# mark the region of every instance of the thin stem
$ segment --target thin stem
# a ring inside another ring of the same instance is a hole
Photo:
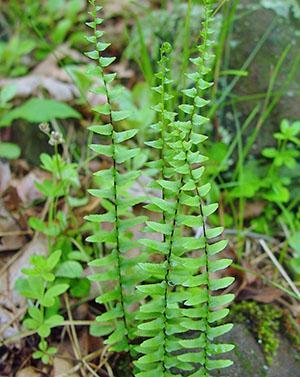
[[[167,322],[166,310],[168,305],[169,281],[170,268],[171,264],[173,249],[174,238],[177,227],[178,214],[180,205],[180,199],[181,189],[183,185],[183,176],[180,182],[180,189],[179,189],[176,201],[176,206],[172,225],[172,229],[169,242],[169,248],[166,260],[167,261],[166,272],[164,279],[165,284],[164,301],[164,307],[163,316],[164,326],[163,330],[164,334],[163,347],[163,357],[162,364],[163,362],[164,374],[167,370],[165,363],[167,354],[166,343],[167,337],[168,337],[166,332]]]
[[[102,77],[104,84],[105,92],[109,106],[109,119],[112,126],[111,140],[113,148],[113,152],[112,156],[113,162],[113,182],[114,200],[115,222],[116,240],[117,262],[118,276],[120,292],[120,301],[122,309],[122,319],[124,326],[126,330],[127,341],[128,345],[130,344],[129,339],[129,326],[127,321],[125,304],[124,299],[124,289],[122,277],[121,255],[120,236],[120,224],[119,222],[120,220],[118,204],[119,200],[118,191],[117,181],[117,177],[118,169],[117,171],[116,152],[116,147],[113,133],[115,128],[112,115],[112,110],[110,97],[108,87],[104,75],[103,70],[101,70]]]

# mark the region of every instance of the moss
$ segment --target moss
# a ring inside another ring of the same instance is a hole
[[[259,304],[255,302],[248,301],[234,304],[231,310],[231,320],[238,323],[244,323],[248,326],[250,331],[256,336],[257,340],[261,345],[263,350],[264,355],[268,364],[271,365],[274,357],[276,354],[279,344],[279,338],[278,333],[281,327],[281,323],[283,316],[283,311],[276,307],[271,305]]]

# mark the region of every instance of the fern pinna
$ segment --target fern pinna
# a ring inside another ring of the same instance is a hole
[[[97,301],[107,305],[107,312],[97,318],[102,324],[101,335],[110,335],[105,342],[115,350],[130,350],[139,355],[135,363],[135,377],[160,377],[187,374],[193,377],[209,377],[211,370],[230,366],[231,360],[217,360],[217,355],[232,350],[232,345],[218,343],[214,340],[231,329],[231,324],[221,325],[217,323],[229,313],[224,307],[234,298],[232,294],[216,295],[215,291],[227,288],[234,280],[229,277],[214,279],[212,273],[226,268],[232,262],[227,259],[219,259],[215,256],[225,248],[226,241],[213,241],[222,234],[222,228],[208,228],[206,218],[217,210],[217,204],[206,205],[204,201],[210,190],[210,184],[203,184],[204,162],[208,159],[199,152],[199,146],[208,138],[201,133],[201,129],[209,120],[202,115],[201,110],[209,103],[204,98],[205,91],[213,85],[207,79],[213,57],[211,47],[212,1],[204,0],[205,13],[201,33],[201,43],[198,48],[199,56],[190,60],[196,67],[196,71],[186,75],[191,85],[183,91],[184,103],[179,106],[178,114],[172,110],[172,81],[170,77],[170,44],[163,44],[161,51],[160,70],[157,75],[158,85],[154,89],[158,104],[153,108],[157,113],[158,122],[151,126],[157,138],[145,144],[159,151],[159,159],[150,162],[149,166],[157,171],[157,178],[152,184],[161,194],[151,197],[146,209],[161,214],[161,220],[146,222],[145,233],[157,233],[160,239],[150,237],[140,240],[142,247],[140,255],[134,258],[126,258],[128,250],[133,247],[133,242],[127,235],[128,228],[144,221],[143,217],[134,218],[131,209],[132,205],[139,202],[140,198],[130,199],[126,189],[138,178],[139,172],[121,173],[123,163],[137,155],[139,149],[129,149],[119,144],[135,136],[136,130],[117,132],[118,122],[127,118],[125,113],[114,110],[113,99],[114,91],[111,85],[115,75],[105,73],[105,69],[113,62],[114,58],[101,56],[109,45],[99,41],[103,34],[97,27],[103,21],[96,16],[100,8],[91,0],[93,21],[87,24],[95,33],[87,39],[97,47],[86,55],[98,61],[99,65],[91,71],[102,79],[107,102],[94,110],[101,115],[108,118],[108,124],[91,126],[92,131],[109,139],[109,144],[90,146],[94,151],[112,159],[112,168],[95,173],[102,188],[89,191],[101,199],[107,213],[87,216],[88,220],[98,223],[111,223],[112,231],[101,230],[89,238],[90,242],[104,243],[110,247],[111,253],[90,263],[93,268],[100,268],[101,272],[93,275],[91,279],[99,282],[114,281],[113,290],[100,295]],[[130,304],[141,299],[142,303],[136,315],[129,310]],[[194,227],[202,229],[199,239],[192,236]],[[142,340],[138,346],[133,346],[130,341],[135,336]]]
[[[144,221],[143,217],[134,217],[131,211],[132,205],[139,203],[140,198],[131,198],[128,194],[128,189],[139,176],[139,171],[132,171],[122,174],[122,164],[135,157],[139,153],[139,148],[129,149],[121,143],[136,136],[137,130],[118,131],[118,123],[128,117],[127,112],[114,110],[115,93],[110,85],[117,75],[105,72],[106,68],[114,61],[116,57],[102,56],[103,52],[111,45],[100,40],[105,32],[98,30],[98,26],[104,21],[96,15],[102,8],[96,5],[94,0],[90,0],[92,21],[86,24],[93,30],[93,35],[87,37],[88,41],[95,45],[95,50],[85,53],[90,58],[97,61],[98,65],[90,69],[90,74],[95,77],[100,78],[102,82],[99,87],[94,90],[95,93],[102,93],[104,87],[106,103],[93,109],[97,113],[109,121],[103,125],[93,125],[89,128],[93,133],[98,134],[107,139],[104,144],[93,144],[89,147],[98,154],[110,158],[112,162],[112,167],[94,173],[101,188],[88,191],[100,200],[107,213],[86,216],[86,219],[92,222],[101,224],[106,223],[111,223],[111,230],[107,231],[103,227],[95,234],[87,238],[88,241],[100,244],[105,243],[111,250],[110,254],[90,262],[91,269],[100,269],[99,273],[93,274],[90,279],[97,282],[113,282],[113,289],[102,294],[95,300],[99,303],[105,304],[108,311],[96,318],[102,325],[99,334],[104,335],[110,334],[105,343],[111,345],[111,349],[118,351],[129,350],[130,339],[133,335],[132,326],[133,315],[129,310],[133,297],[132,292],[137,282],[134,280],[141,275],[133,272],[132,269],[137,268],[138,259],[134,258],[128,259],[125,254],[135,245],[128,235],[128,229]]]
[[[136,376],[141,377],[160,376],[178,375],[178,370],[190,372],[192,377],[210,376],[209,371],[232,365],[230,360],[217,360],[216,356],[221,353],[230,351],[234,346],[216,343],[213,340],[231,330],[232,324],[214,325],[228,314],[228,309],[221,309],[233,299],[233,294],[213,295],[214,291],[226,288],[233,282],[233,278],[228,277],[217,279],[210,278],[212,273],[223,269],[230,265],[231,259],[215,259],[215,255],[226,247],[227,241],[211,242],[222,234],[222,228],[207,229],[206,218],[217,210],[217,204],[204,205],[203,200],[210,190],[210,184],[201,184],[201,178],[204,172],[204,167],[200,166],[206,159],[196,148],[207,138],[198,132],[209,120],[198,113],[208,102],[203,97],[203,92],[213,85],[204,78],[211,72],[210,64],[213,56],[210,50],[212,42],[209,37],[211,33],[210,24],[213,19],[211,2],[204,1],[205,16],[201,33],[202,43],[198,48],[199,57],[190,60],[197,68],[197,72],[187,75],[193,86],[182,93],[191,101],[178,106],[185,116],[185,121],[171,121],[168,125],[168,132],[159,124],[163,131],[159,140],[147,144],[165,149],[160,153],[166,157],[156,166],[161,168],[163,179],[156,182],[162,187],[162,199],[152,198],[152,209],[162,213],[162,222],[147,222],[147,229],[164,235],[162,243],[148,242],[148,252],[155,254],[159,251],[164,257],[164,262],[158,265],[154,263],[140,263],[141,268],[148,273],[148,278],[152,279],[151,283],[141,285],[137,288],[149,297],[141,307],[137,318],[144,321],[138,327],[138,335],[147,338],[137,349],[142,355],[135,364],[140,371]],[[202,227],[202,236],[198,239],[184,235],[183,228]],[[173,116],[161,104],[155,108],[159,113]],[[185,340],[183,334],[190,330],[195,330],[193,337]],[[197,257],[191,257],[190,252],[201,249],[201,254]],[[161,77],[162,81],[159,91],[164,94],[164,81],[169,79]],[[166,74],[165,68],[160,75]]]

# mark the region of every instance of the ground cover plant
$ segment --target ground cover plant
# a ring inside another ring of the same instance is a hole
[[[281,116],[274,122],[272,117],[288,90],[293,91],[299,58],[291,44],[284,46],[272,63],[264,93],[238,94],[239,85],[252,74],[251,68],[272,32],[277,19],[259,36],[247,59],[234,66],[236,50],[245,45],[236,42],[239,22],[261,11],[280,18],[279,25],[288,16],[279,5],[274,8],[263,2],[256,7],[237,0],[231,2],[206,0],[163,2],[104,2],[75,0],[55,3],[34,1],[26,6],[14,1],[5,1],[0,49],[1,73],[0,112],[0,196],[0,264],[1,274],[0,301],[0,374],[4,376],[68,376],[182,376],[251,375],[273,370],[283,334],[290,342],[291,351],[286,357],[286,376],[293,376],[298,367],[292,353],[299,348],[299,122],[295,116]],[[241,323],[252,332],[244,345],[240,343]],[[273,130],[261,145],[262,133],[271,125]],[[296,5],[286,4],[297,23]],[[253,338],[261,345],[261,351],[253,348]],[[249,347],[254,356],[246,365]],[[253,365],[261,359],[261,370]]]

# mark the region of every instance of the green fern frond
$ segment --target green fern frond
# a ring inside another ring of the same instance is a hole
[[[131,206],[139,202],[139,198],[131,198],[128,193],[128,189],[135,181],[140,173],[132,170],[125,174],[121,166],[139,153],[139,148],[130,149],[122,143],[136,136],[137,130],[119,131],[118,123],[128,118],[127,112],[117,110],[114,104],[111,85],[115,78],[115,74],[106,73],[106,69],[115,61],[115,57],[103,56],[110,44],[102,41],[103,32],[97,28],[104,21],[96,15],[102,8],[95,5],[95,0],[89,0],[92,7],[90,14],[92,21],[87,23],[88,27],[92,29],[93,35],[87,37],[88,41],[95,45],[95,49],[85,54],[90,58],[96,61],[97,65],[90,70],[90,74],[96,76],[101,79],[106,99],[106,103],[93,109],[100,117],[107,120],[107,124],[97,124],[90,127],[91,131],[106,140],[102,143],[89,145],[91,149],[99,155],[110,158],[112,162],[111,167],[95,173],[99,189],[89,190],[90,194],[100,199],[107,213],[87,216],[86,219],[100,225],[100,230],[86,240],[98,244],[105,244],[110,250],[109,254],[91,262],[90,266],[94,271],[99,269],[89,278],[93,281],[100,282],[111,288],[97,298],[96,302],[107,306],[108,311],[97,318],[103,325],[103,335],[109,335],[104,344],[110,344],[112,349],[118,351],[129,350],[131,340],[134,335],[132,329],[133,313],[128,309],[135,299],[132,295],[135,286],[139,280],[141,275],[133,272],[140,258],[127,258],[127,252],[136,246],[128,234],[128,230],[145,221],[144,217],[134,217]],[[104,230],[103,224],[110,224],[111,231]],[[102,87],[97,88],[96,92],[101,91]]]
[[[179,109],[185,114],[185,121],[171,121],[172,130],[168,132],[166,158],[168,164],[168,177],[164,177],[164,191],[162,199],[156,205],[163,216],[161,222],[150,222],[146,230],[163,234],[163,243],[150,248],[150,252],[155,253],[161,252],[165,258],[162,264],[145,263],[140,266],[155,283],[138,286],[138,290],[143,291],[149,299],[141,307],[137,318],[144,321],[139,327],[138,335],[147,338],[136,350],[143,354],[135,364],[140,371],[136,377],[146,377],[152,375],[154,369],[157,376],[172,376],[174,370],[191,371],[191,377],[210,376],[209,371],[232,365],[230,360],[216,360],[215,356],[221,353],[230,351],[233,347],[230,345],[214,343],[215,339],[231,330],[231,324],[217,326],[213,325],[228,315],[228,310],[220,308],[226,306],[233,298],[232,294],[214,296],[215,291],[226,288],[232,284],[233,278],[211,279],[211,273],[228,267],[232,261],[225,259],[215,259],[215,255],[223,250],[227,243],[223,240],[213,243],[212,239],[222,234],[222,228],[207,229],[206,218],[218,209],[216,204],[205,205],[204,200],[210,190],[210,185],[200,183],[204,170],[202,163],[208,159],[199,153],[198,146],[208,138],[198,132],[209,120],[200,114],[200,110],[209,103],[203,97],[203,92],[213,85],[205,79],[211,69],[210,64],[213,58],[210,48],[212,43],[208,37],[211,33],[210,24],[213,19],[211,1],[205,1],[205,16],[201,33],[202,43],[198,48],[199,57],[190,59],[198,71],[187,76],[194,84],[192,88],[186,89],[182,93],[193,102],[180,105]],[[192,228],[196,226],[202,228],[202,236],[197,239],[183,235],[182,228]],[[200,334],[189,340],[183,340],[181,334],[190,330],[196,331]],[[201,255],[197,258],[189,258],[189,252],[201,249]],[[178,356],[175,351],[186,351]],[[193,374],[195,364],[200,365]],[[162,111],[163,106],[156,106]],[[183,209],[188,208],[188,215]],[[167,170],[164,166],[163,171]]]

